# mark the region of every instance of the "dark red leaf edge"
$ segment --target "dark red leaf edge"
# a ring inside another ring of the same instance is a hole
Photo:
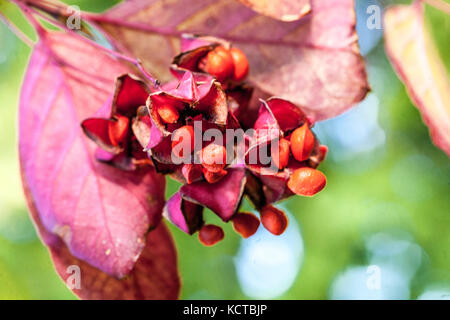
[[[47,246],[56,271],[63,281],[67,284],[72,273],[68,266],[78,266],[80,270],[80,289],[72,288],[73,293],[79,298],[89,300],[151,300],[156,299],[173,300],[178,299],[181,285],[177,268],[173,269],[173,264],[177,265],[177,255],[174,242],[167,228],[163,222],[148,234],[145,248],[130,274],[123,279],[112,277],[83,261],[74,257],[67,247],[59,237],[48,232],[40,221],[36,207],[21,170],[21,174],[24,192],[29,209],[30,215],[40,237]]]

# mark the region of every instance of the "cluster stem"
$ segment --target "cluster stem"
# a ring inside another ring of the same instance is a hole
[[[36,31],[40,37],[44,36],[46,31],[35,17],[36,16],[43,20],[88,43],[114,57],[133,64],[151,84],[153,89],[157,90],[160,88],[160,84],[158,80],[145,70],[140,60],[130,57],[119,52],[105,47],[94,41],[69,28],[63,23],[51,17],[69,17],[67,6],[63,5],[58,2],[45,0],[8,0],[10,1],[18,6],[24,15]],[[4,16],[0,14],[0,19],[22,40],[31,47],[34,47],[34,42],[29,39],[22,31]],[[81,16],[83,20],[95,25],[95,21],[90,20],[94,15],[82,13]]]

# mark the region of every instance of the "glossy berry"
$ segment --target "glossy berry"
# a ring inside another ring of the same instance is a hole
[[[232,224],[235,231],[240,234],[243,238],[247,238],[253,235],[257,230],[260,224],[259,220],[254,214],[245,212],[243,212],[236,214],[232,219]]]
[[[114,146],[119,146],[125,139],[127,135],[129,126],[129,118],[118,114],[114,117],[115,119],[109,122],[108,127],[108,132],[111,143]]]
[[[206,246],[212,246],[219,242],[224,238],[224,234],[223,230],[219,227],[215,225],[204,225],[200,230],[198,236],[201,243]]]
[[[300,161],[304,161],[308,159],[312,152],[314,148],[315,140],[314,136],[306,122],[304,125],[296,129],[292,134],[290,139],[291,145],[291,150],[293,155],[296,160]]]
[[[205,62],[205,71],[215,77],[218,81],[222,82],[232,77],[234,72],[234,63],[233,58],[229,50],[222,46],[218,46],[207,54]]]
[[[207,170],[211,172],[219,172],[225,167],[227,158],[226,149],[224,146],[212,143],[203,148],[201,152],[201,160],[203,167]]]
[[[234,64],[234,68],[233,79],[236,81],[241,81],[245,79],[249,71],[249,64],[247,58],[244,53],[240,50],[236,48],[232,48],[231,47],[230,52],[232,56]]]
[[[183,158],[183,150],[189,149],[191,152],[193,151],[195,142],[194,137],[194,131],[193,126],[187,125],[177,129],[173,132],[172,141],[172,152],[174,152],[175,156],[180,157],[178,158]]]
[[[294,193],[298,195],[307,196],[312,196],[321,191],[325,187],[326,183],[326,178],[324,174],[318,170],[307,167],[301,167],[303,168],[296,169],[290,177],[287,184],[288,188]]]
[[[177,121],[179,117],[179,113],[177,109],[174,105],[167,103],[168,104],[163,104],[158,106],[157,111],[163,122],[171,124],[176,122]]]
[[[272,153],[272,158],[274,162],[278,169],[282,170],[283,169],[288,165],[290,154],[290,144],[288,140],[284,138],[282,138],[278,141],[278,150],[273,150]],[[273,144],[276,146],[277,144]]]
[[[270,205],[266,205],[260,212],[261,216],[261,222],[266,229],[270,232],[275,235],[280,235],[286,230],[288,223],[287,217],[284,212]]]
[[[209,183],[215,183],[221,180],[227,173],[227,171],[223,169],[217,172],[213,172],[206,170],[208,169],[203,168],[203,174],[205,178],[205,180]]]

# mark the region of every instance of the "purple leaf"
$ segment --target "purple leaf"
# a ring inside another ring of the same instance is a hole
[[[45,242],[49,246],[56,266],[61,268],[63,260],[86,261],[82,265],[95,274],[93,266],[105,272],[103,278],[108,278],[107,274],[120,278],[130,273],[144,248],[148,230],[159,222],[164,201],[164,178],[150,168],[128,172],[100,163],[95,159],[96,145],[83,134],[80,123],[93,115],[106,104],[110,103],[116,77],[128,71],[122,65],[93,46],[68,35],[50,32],[41,34],[41,38],[34,49],[22,89],[19,114],[19,151],[23,180],[33,218]],[[149,268],[145,271],[141,269],[133,271],[139,273],[140,281],[156,281],[141,289],[155,288],[177,288],[178,278],[159,277]],[[173,258],[163,263],[170,274],[176,274],[175,250],[169,239],[168,243],[157,243],[156,247],[147,249],[164,259],[167,254]],[[141,295],[164,298],[168,296],[163,289],[159,292],[135,292],[136,285],[123,291],[131,297]],[[109,289],[116,292],[103,292],[101,297],[107,298],[114,294],[120,295],[126,286],[125,282],[118,282],[124,285],[113,286]],[[162,230],[159,236],[169,238]],[[90,297],[85,291],[81,296]],[[171,298],[177,297],[172,291]]]
[[[73,275],[68,268],[75,266],[80,267],[80,279],[79,288],[73,287],[73,293],[82,299],[100,300],[139,299],[178,299],[180,284],[178,273],[176,268],[177,260],[175,247],[169,232],[162,222],[155,230],[148,234],[145,248],[136,263],[134,268],[125,279],[118,279],[109,275],[81,260],[74,257],[61,239],[57,236],[47,231],[41,222],[36,206],[24,179],[23,179],[25,195],[27,199],[31,215],[41,238],[48,245],[50,254],[57,273],[67,283],[71,284],[70,279]]]

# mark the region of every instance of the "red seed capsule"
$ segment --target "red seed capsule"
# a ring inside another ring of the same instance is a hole
[[[321,162],[325,160],[328,151],[328,147],[324,145],[319,145],[315,147],[315,149],[308,160],[308,167],[314,168],[314,169],[318,167]]]
[[[247,238],[255,234],[260,224],[259,220],[254,214],[246,212],[242,212],[237,214],[232,218],[232,224],[235,231],[240,234],[243,238]]]
[[[203,168],[203,174],[205,178],[205,180],[209,183],[215,183],[221,180],[227,173],[227,171],[223,169],[217,172],[213,172],[206,170],[208,169]]]
[[[307,196],[312,196],[321,191],[325,187],[326,183],[326,178],[324,174],[318,170],[307,167],[301,167],[303,168],[296,169],[290,177],[287,184],[288,188],[293,192],[298,195]]]
[[[232,56],[234,64],[234,70],[233,79],[236,81],[241,81],[245,79],[249,71],[249,65],[248,60],[245,55],[242,51],[236,48],[232,48],[231,47],[230,52]]]
[[[272,154],[272,158],[275,164],[280,170],[285,168],[288,164],[290,155],[290,144],[288,140],[283,138],[281,138],[278,143],[278,150],[274,150]]]
[[[195,182],[201,179],[202,178],[203,170],[202,166],[197,164],[191,164],[187,163],[182,166],[181,172],[187,184],[190,184]]]
[[[300,161],[304,161],[308,159],[312,152],[314,148],[315,139],[313,134],[306,123],[304,125],[296,129],[292,134],[290,139],[291,145],[291,150],[293,155],[296,160]]]
[[[266,229],[270,232],[275,235],[280,235],[286,230],[288,223],[287,217],[284,212],[270,205],[266,205],[260,212],[261,218],[261,222]]]
[[[110,121],[108,125],[108,132],[111,143],[114,146],[119,146],[125,139],[128,133],[129,121],[128,117],[127,117],[120,115],[115,115],[115,117],[116,121]]]
[[[194,136],[194,130],[192,126],[188,125],[176,129],[173,133],[172,142],[172,153],[173,151],[178,158],[183,158],[183,150],[190,148],[189,150],[192,152],[194,148],[195,143]]]
[[[158,106],[157,111],[163,122],[168,123],[174,123],[178,120],[179,116],[179,112],[175,106],[168,103],[167,104],[163,104]]]
[[[319,148],[319,162],[320,162],[324,161],[327,155],[328,151],[328,147],[325,145],[320,145]]]
[[[222,46],[218,46],[207,54],[206,59],[205,66],[206,72],[214,76],[218,81],[222,82],[233,76],[234,70],[234,63],[233,58],[229,50]]]
[[[200,230],[198,236],[199,240],[203,245],[208,246],[212,246],[219,242],[224,238],[224,234],[223,229],[215,225],[204,225]]]
[[[201,152],[201,161],[204,168],[211,172],[219,172],[225,167],[227,158],[226,149],[224,146],[212,143],[203,148]]]

